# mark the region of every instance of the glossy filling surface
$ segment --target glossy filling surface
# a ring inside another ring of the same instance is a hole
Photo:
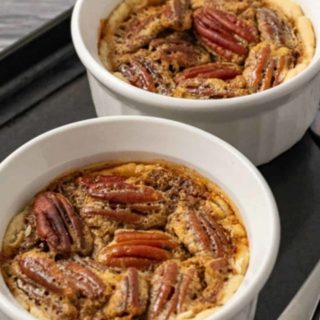
[[[99,49],[100,57],[107,69],[123,80],[139,88],[152,92],[180,98],[203,99],[229,98],[251,94],[272,88],[290,79],[307,67],[314,55],[315,37],[311,22],[306,18],[298,5],[291,0],[141,0],[126,0],[114,10],[107,20],[103,21],[100,34]]]
[[[76,171],[57,179],[43,191],[39,192],[25,208],[13,218],[7,229],[2,248],[1,271],[10,290],[23,307],[40,319],[66,320],[73,319],[85,320],[138,319],[158,320],[171,319],[203,319],[225,304],[241,284],[249,264],[249,246],[246,232],[237,214],[237,209],[219,187],[194,171],[183,166],[161,161],[149,163],[101,164]]]

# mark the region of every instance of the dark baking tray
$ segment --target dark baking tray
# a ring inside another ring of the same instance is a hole
[[[73,50],[70,35],[70,13],[69,11],[25,40],[0,55],[0,161],[21,145],[39,134],[62,125],[76,121],[96,117],[84,69]],[[279,257],[270,279],[260,294],[256,317],[257,320],[272,320],[277,318],[306,278],[320,257],[320,149],[309,132],[290,150],[270,163],[259,168],[274,192],[280,210],[282,238]]]

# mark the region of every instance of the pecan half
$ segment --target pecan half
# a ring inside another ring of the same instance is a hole
[[[162,13],[161,18],[162,25],[166,28],[170,28],[178,31],[182,31],[190,29],[192,25],[192,12],[190,9],[190,0],[169,0],[165,6]]]
[[[119,208],[114,209],[110,208],[106,209],[99,209],[92,207],[87,207],[81,210],[81,215],[85,217],[86,216],[99,216],[104,217],[111,220],[122,223],[126,223],[130,224],[137,225],[141,224],[143,220],[143,217],[137,214],[133,213],[128,209],[127,208],[123,209],[117,209]]]
[[[236,15],[209,7],[205,7],[197,10],[194,13],[194,24],[197,36],[204,46],[211,52],[217,55],[222,60],[236,62],[242,62],[248,53],[247,47],[248,43],[254,43],[258,42],[258,38],[256,30],[251,26],[239,19]]]
[[[83,255],[87,255],[91,252],[93,243],[90,231],[87,226],[83,224],[79,216],[77,215],[69,201],[62,195],[53,192],[44,192],[37,195],[35,199],[33,207],[36,217],[36,226],[37,232],[40,238],[48,243],[49,247],[54,251],[61,254],[69,254],[73,252],[79,253]]]
[[[210,60],[210,56],[208,52],[201,47],[197,46],[192,43],[192,39],[188,40],[178,36],[174,37],[170,36],[165,38],[159,38],[155,39],[150,42],[149,49],[153,51],[153,55],[156,59],[166,63],[171,66],[173,66],[175,70],[179,70],[182,67],[188,67],[209,62]]]
[[[119,70],[121,74],[128,82],[137,87],[151,92],[156,92],[165,95],[169,95],[172,89],[173,83],[172,79],[167,70],[158,63],[145,56],[139,54],[129,58],[129,62],[123,63],[119,66]]]
[[[139,269],[146,269],[172,257],[169,250],[175,248],[179,245],[171,239],[172,238],[164,233],[156,231],[137,231],[121,230],[116,232],[115,237],[115,242],[110,244],[102,249],[98,255],[97,259],[99,262],[112,267],[122,268],[131,267],[135,267]]]
[[[129,268],[125,274],[123,278],[117,285],[115,292],[111,298],[109,303],[104,313],[108,316],[108,319],[123,315],[125,314],[130,316],[130,318],[137,316],[142,315],[146,309],[147,304],[148,300],[148,283],[142,274],[141,274],[134,268]]]
[[[83,295],[91,299],[97,299],[102,297],[106,292],[106,286],[100,278],[92,271],[88,268],[76,262],[70,261],[65,266],[65,270],[67,274],[69,281],[73,283],[74,287]]]
[[[74,295],[74,289],[72,285],[65,278],[63,274],[58,267],[54,260],[48,258],[46,254],[42,253],[27,253],[22,255],[17,258],[17,262],[21,273],[25,276],[23,280],[37,285],[43,287],[53,293],[64,296],[71,297]]]
[[[202,211],[195,211],[187,208],[186,211],[174,213],[170,218],[167,226],[168,230],[175,233],[179,239],[188,249],[193,254],[204,254],[213,256],[217,258],[227,256],[230,251],[232,245],[226,232],[222,226],[215,221],[213,217],[209,213]]]
[[[211,63],[197,66],[185,69],[185,70],[176,76],[175,80],[178,82],[188,79],[196,78],[199,79],[203,79],[216,78],[224,80],[228,80],[234,78],[238,75],[242,74],[241,69],[237,65],[229,63]]]
[[[157,247],[165,249],[173,249],[177,247],[178,243],[172,240],[172,238],[167,234],[162,232],[150,231],[144,231],[122,230],[117,230],[115,234],[115,238],[114,238],[117,243],[137,245],[149,245],[153,247]]]
[[[163,198],[162,194],[151,187],[142,185],[135,185],[125,182],[126,178],[114,176],[97,176],[93,177],[82,177],[78,184],[85,186],[85,192],[91,196],[93,200],[88,205],[83,207],[80,214],[85,217],[92,216],[101,216],[122,223],[127,223],[137,225],[141,224],[145,219],[144,215],[155,214],[163,211],[164,204],[159,202]],[[97,204],[95,199],[98,199],[101,203]]]
[[[151,187],[145,186],[144,185],[138,186],[124,182],[99,182],[90,185],[88,189],[88,194],[93,197],[105,200],[112,202],[121,203],[143,203],[147,202],[158,201],[162,199],[162,195]]]
[[[195,298],[195,289],[200,289],[197,274],[194,267],[190,267],[183,271],[175,261],[171,260],[164,263],[156,269],[151,282],[152,287],[151,292],[150,304],[148,312],[148,320],[169,319],[172,315],[176,315],[185,311],[189,305],[191,300]]]
[[[278,47],[287,47],[292,49],[296,47],[297,43],[297,40],[292,27],[290,26],[288,22],[283,19],[273,10],[269,8],[258,8],[257,11],[257,18],[258,28],[261,34],[261,38],[263,41],[267,41],[274,44]]]
[[[109,257],[110,258],[133,257],[142,258],[159,261],[167,260],[170,256],[169,252],[160,248],[151,246],[136,244],[131,244],[121,243],[110,246],[108,246],[100,253],[107,257],[107,262]]]
[[[191,211],[188,218],[190,227],[193,233],[195,234],[199,241],[203,251],[215,252],[215,257],[223,257],[226,253],[230,244],[228,239],[223,228],[211,217],[207,214],[196,213]]]
[[[177,263],[174,261],[169,261],[164,263],[156,270],[154,274],[152,283],[151,296],[150,307],[148,313],[148,320],[154,320],[158,316],[160,312],[168,301],[168,299],[172,294],[175,288],[178,278],[179,272]]]
[[[243,74],[246,79],[251,92],[262,91],[276,86],[282,83],[284,80],[293,63],[292,53],[290,49],[286,48],[273,49],[271,45],[267,43],[262,43],[252,49],[245,65],[245,69]]]

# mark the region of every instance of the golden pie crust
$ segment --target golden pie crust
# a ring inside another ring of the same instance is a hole
[[[164,161],[98,164],[67,174],[51,183],[46,189],[36,195],[30,203],[12,219],[5,234],[2,251],[1,270],[9,289],[22,306],[39,319],[119,320],[140,319],[203,319],[224,305],[242,283],[249,263],[249,245],[247,235],[235,206],[223,191],[215,184],[187,167]]]
[[[300,6],[292,0],[189,0],[126,0],[119,5],[106,20],[101,21],[100,39],[98,44],[100,58],[104,66],[122,80],[145,90],[179,98],[204,99],[212,99],[242,96],[269,89],[287,81],[303,71],[311,62],[315,52],[316,40],[312,23],[304,14]],[[257,53],[254,60],[252,51],[264,43],[271,47]],[[289,49],[289,54],[285,57],[274,52]],[[199,51],[204,52],[199,58]],[[227,67],[224,63],[231,63]]]

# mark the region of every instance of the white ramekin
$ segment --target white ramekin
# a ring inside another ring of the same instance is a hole
[[[88,120],[61,127],[37,137],[21,147],[0,164],[0,210],[1,214],[0,235],[1,240],[11,218],[40,190],[44,188],[51,180],[69,170],[91,163],[109,160],[138,160],[165,159],[186,165],[196,170],[219,184],[231,198],[239,209],[249,237],[251,258],[248,271],[240,288],[225,306],[206,320],[252,320],[254,316],[255,303],[259,292],[267,280],[274,265],[278,251],[280,234],[278,212],[273,196],[264,179],[258,171],[246,158],[230,145],[216,137],[199,129],[180,123],[169,120],[137,116],[126,117],[121,116]],[[0,280],[0,310],[13,319],[30,320],[34,318],[21,308],[9,292],[1,275]]]
[[[271,160],[294,145],[304,134],[315,116],[320,98],[320,51],[319,47],[320,13],[320,2],[313,0],[298,0],[306,14],[313,22],[318,40],[316,55],[310,65],[305,71],[286,83],[267,91],[247,96],[221,100],[198,100],[180,99],[163,96],[145,91],[132,86],[118,79],[105,69],[99,59],[97,45],[100,20],[107,17],[110,13],[122,0],[78,0],[74,9],[72,20],[72,32],[73,42],[80,58],[87,70],[93,99],[98,116],[121,115],[151,115],[176,120],[197,126],[218,136],[230,143],[241,151],[257,165],[265,163]]]

